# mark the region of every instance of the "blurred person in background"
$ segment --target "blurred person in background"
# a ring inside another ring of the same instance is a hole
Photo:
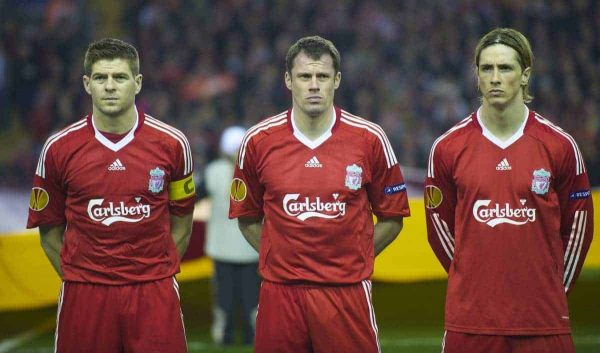
[[[482,106],[437,139],[431,148],[425,190],[428,238],[432,248],[448,274],[448,283],[445,311],[445,332],[442,347],[443,353],[500,353],[509,352],[574,353],[567,298],[578,277],[593,236],[593,207],[587,171],[579,147],[570,135],[527,106],[533,99],[529,92],[534,58],[529,42],[523,34],[511,28],[496,28],[481,38],[475,50],[475,68]]]
[[[292,96],[292,108],[265,120],[249,129],[241,145],[231,190],[230,217],[238,219],[240,229],[250,244],[260,253],[259,266],[262,279],[256,328],[255,352],[303,353],[314,352],[375,353],[380,351],[369,278],[373,272],[374,260],[397,236],[402,228],[404,218],[410,214],[403,177],[393,149],[380,126],[334,106],[334,93],[341,83],[340,55],[332,42],[318,36],[301,38],[289,48],[286,57],[285,83]],[[377,224],[373,226],[373,213],[379,218]]]
[[[117,39],[104,39],[90,44],[85,54],[83,84],[92,101],[92,113],[49,137],[42,150],[35,173],[29,208],[28,228],[39,227],[42,248],[63,281],[59,298],[54,352],[65,353],[82,352],[111,353],[124,351],[142,353],[158,351],[184,353],[187,349],[177,283],[174,276],[179,270],[180,259],[186,250],[191,232],[195,195],[192,173],[192,154],[186,137],[178,130],[144,113],[134,102],[142,87],[138,53],[134,46]]]
[[[214,342],[223,345],[229,345],[234,343],[234,328],[236,320],[235,314],[238,309],[240,314],[243,327],[243,344],[253,344],[254,336],[258,298],[259,279],[257,266],[258,262],[258,253],[247,242],[237,226],[237,222],[228,218],[231,181],[233,177],[236,156],[240,145],[246,131],[242,126],[232,126],[225,129],[221,136],[219,145],[221,157],[206,165],[204,183],[205,190],[211,202],[211,212],[206,225],[206,232],[205,253],[213,260],[214,266],[213,282],[214,288],[213,319],[211,332]]]

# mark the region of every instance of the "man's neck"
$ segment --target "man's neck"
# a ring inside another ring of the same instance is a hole
[[[122,134],[127,132],[131,130],[135,123],[137,115],[136,108],[134,104],[132,107],[122,114],[118,116],[111,117],[103,114],[99,112],[95,109],[93,109],[93,115],[94,123],[96,127],[99,131],[104,132],[116,134]]]
[[[485,104],[481,107],[480,116],[485,127],[497,138],[502,141],[505,141],[512,137],[519,129],[525,119],[526,108],[525,104],[514,104],[504,109],[500,109],[496,107]]]
[[[334,118],[333,113],[333,107],[326,109],[321,115],[312,117],[305,114],[299,109],[294,108],[293,115],[294,123],[300,132],[309,139],[314,141],[323,135],[330,127]]]

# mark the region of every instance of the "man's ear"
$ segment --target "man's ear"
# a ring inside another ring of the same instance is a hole
[[[531,67],[526,67],[528,68],[525,68],[522,74],[521,85],[527,85],[531,74]]]
[[[89,94],[91,94],[91,91],[89,86],[90,80],[90,78],[86,75],[82,76],[83,84],[85,91]]]
[[[134,79],[136,84],[136,92],[134,93],[138,94],[141,91],[143,78],[142,74],[138,74]]]
[[[285,83],[287,88],[290,90],[292,89],[292,79],[290,74],[286,70],[284,77]]]

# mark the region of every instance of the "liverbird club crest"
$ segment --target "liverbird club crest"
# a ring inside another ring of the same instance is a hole
[[[362,182],[362,168],[355,164],[348,166],[346,168],[345,186],[352,190],[356,190],[360,189]]]
[[[164,180],[165,172],[158,167],[154,169],[150,170],[149,175],[150,173],[149,186],[149,191],[153,193],[158,193],[162,191],[164,186]]]
[[[551,173],[543,169],[533,171],[533,176],[531,190],[532,191],[539,195],[543,195],[547,193],[549,189],[550,183],[550,179]]]

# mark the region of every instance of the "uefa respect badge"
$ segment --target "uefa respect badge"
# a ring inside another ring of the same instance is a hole
[[[550,181],[551,173],[543,169],[534,170],[533,175],[531,190],[535,193],[539,195],[543,195],[547,193],[550,185]]]

